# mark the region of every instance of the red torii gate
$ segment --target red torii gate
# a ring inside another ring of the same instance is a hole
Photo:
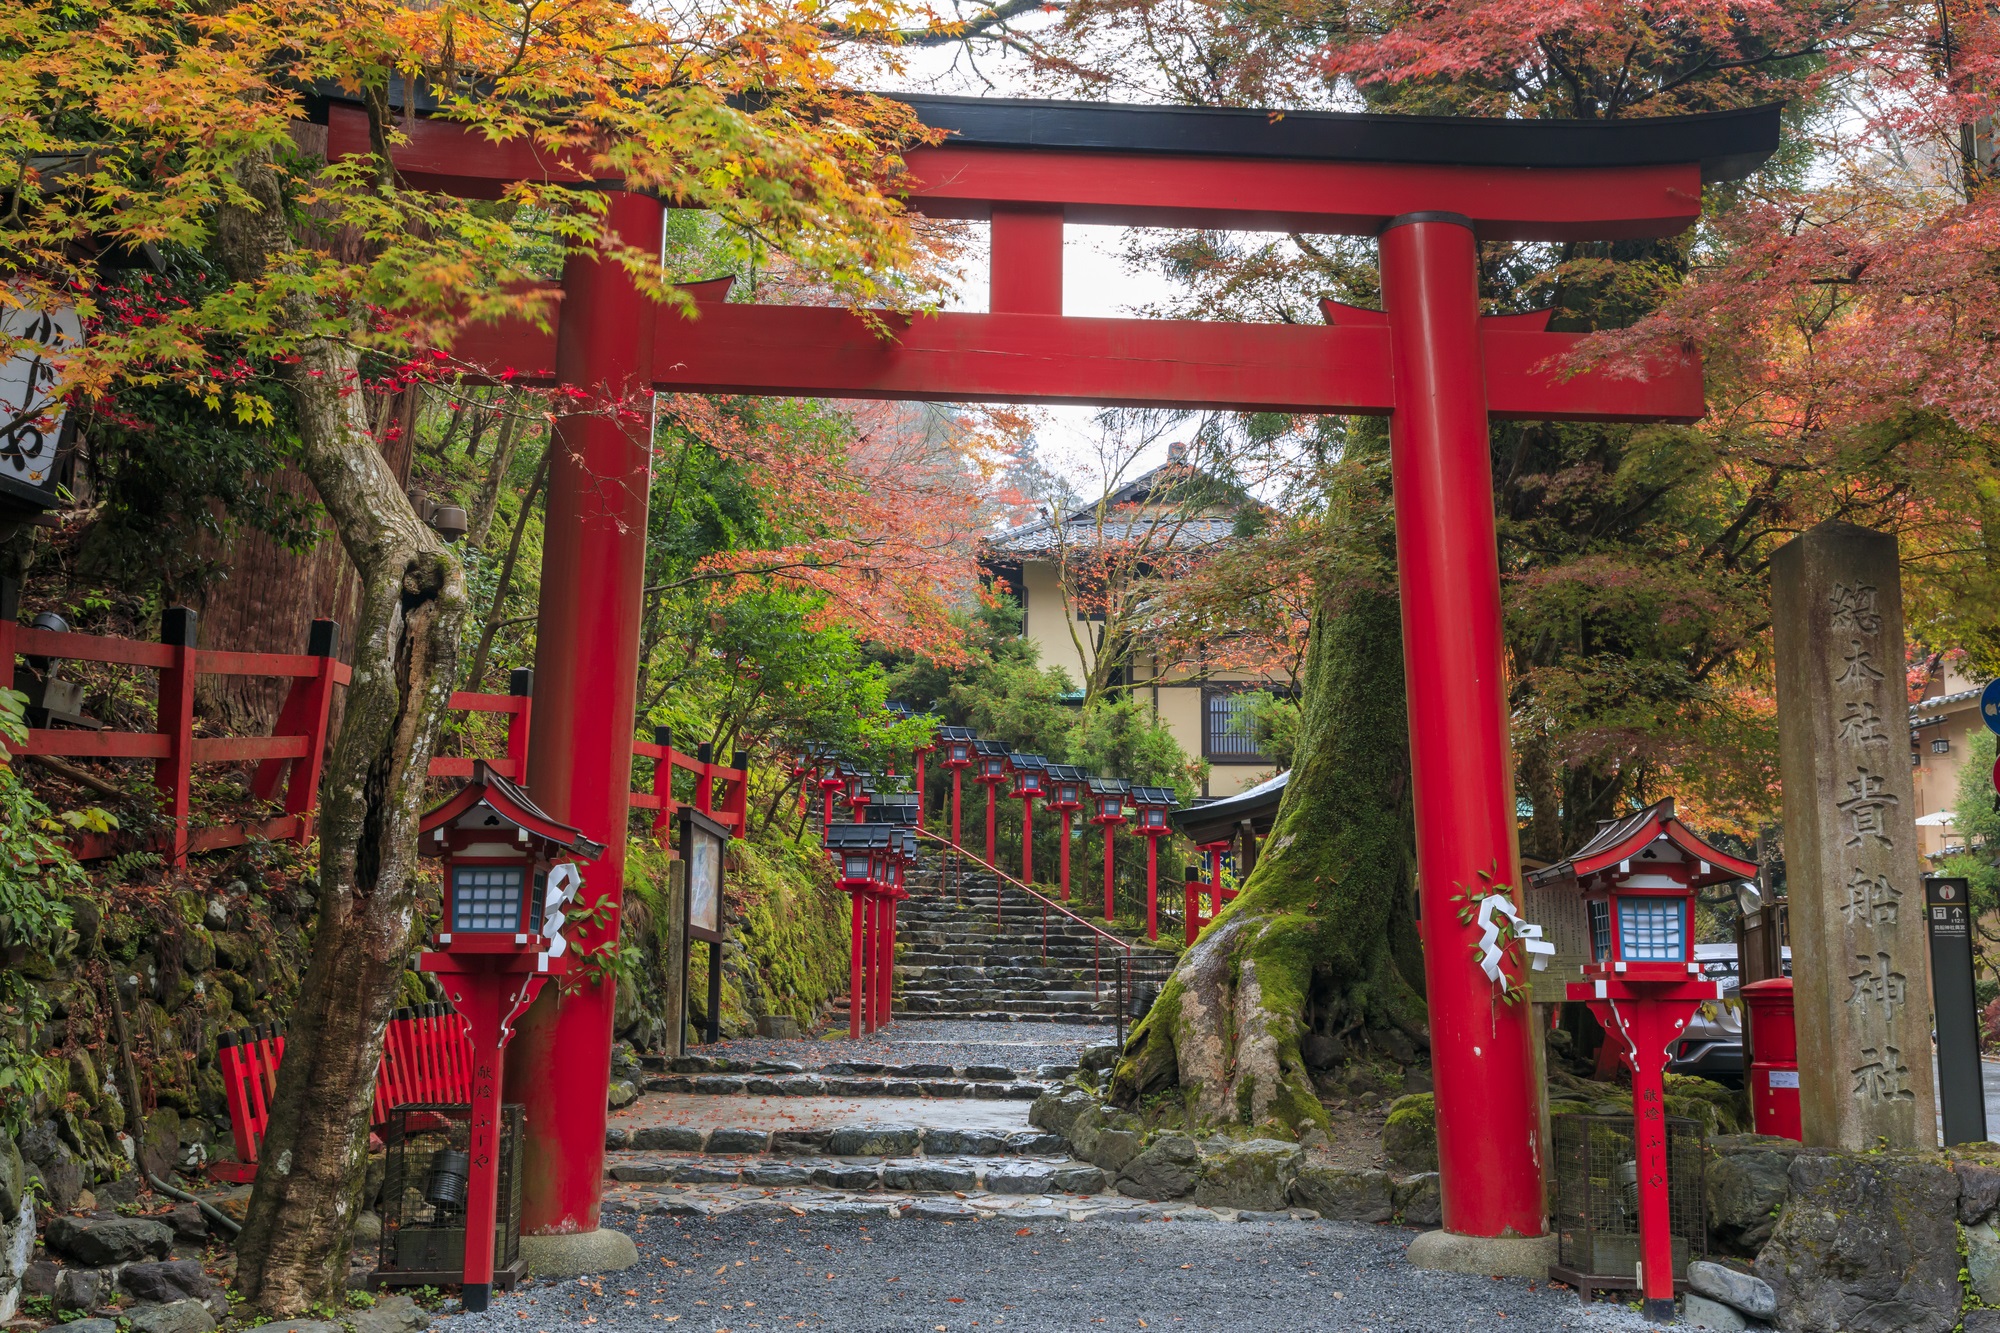
[[[1543,331],[1547,316],[1480,316],[1475,240],[1607,240],[1673,235],[1698,217],[1703,183],[1746,176],[1777,147],[1778,108],[1619,122],[1480,120],[907,96],[923,123],[950,132],[944,144],[908,151],[905,193],[914,212],[991,221],[991,314],[888,315],[889,338],[846,310],[722,303],[723,284],[698,287],[699,320],[648,304],[619,267],[576,256],[566,263],[556,335],[519,323],[468,328],[453,350],[474,366],[554,369],[543,380],[614,398],[645,390],[930,400],[1108,404],[1389,415],[1445,1227],[1464,1236],[1537,1237],[1545,1230],[1539,1100],[1527,1007],[1505,1005],[1473,959],[1477,930],[1460,926],[1454,896],[1519,882],[1488,432],[1488,418],[1690,422],[1705,411],[1698,363],[1649,366],[1645,379],[1591,373],[1565,379],[1549,366],[1577,337]],[[587,875],[586,896],[619,901],[633,724],[649,445],[603,414],[566,417],[550,480],[534,706],[542,734],[563,739],[535,750],[527,775],[537,803],[609,848]],[[1379,235],[1384,311],[1326,304],[1327,327],[1063,317],[1061,233],[1066,222]],[[509,1061],[508,1098],[526,1103],[531,1132],[522,1221],[528,1233],[584,1232],[598,1225],[613,1000],[609,982],[536,1007],[522,1024]],[[413,184],[487,198],[515,179],[583,180],[585,172],[526,143],[493,143],[445,121],[415,118],[395,165]],[[663,205],[609,182],[608,227],[627,245],[658,249]],[[361,110],[333,100],[316,104],[332,157],[369,151]]]

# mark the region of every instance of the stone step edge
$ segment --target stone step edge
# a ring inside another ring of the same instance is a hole
[[[835,1192],[789,1198],[774,1195],[738,1200],[727,1195],[710,1195],[691,1189],[670,1195],[607,1196],[602,1204],[603,1212],[621,1215],[706,1218],[731,1215],[784,1222],[816,1216],[838,1219],[928,1221],[947,1223],[1001,1220],[1006,1226],[1027,1222],[1078,1223],[1094,1220],[1129,1223],[1191,1222],[1210,1223],[1320,1223],[1319,1215],[1306,1207],[1267,1212],[1176,1204],[1167,1206],[1107,1195],[1075,1195],[1067,1205],[1044,1202],[1040,1196],[985,1195],[961,1199],[927,1195],[876,1194],[855,1198]]]
[[[1004,1131],[882,1125],[846,1126],[806,1130],[762,1130],[657,1125],[637,1127],[609,1126],[605,1138],[607,1152],[749,1155],[769,1154],[799,1157],[902,1157],[923,1153],[942,1156],[1032,1156],[1067,1152],[1067,1145],[1060,1135],[1036,1129]]]
[[[1028,1082],[1030,1077],[1012,1068],[995,1065],[952,1066],[936,1064],[893,1065],[870,1061],[835,1061],[816,1067],[765,1060],[737,1062],[725,1057],[642,1055],[641,1066],[655,1074],[684,1076],[711,1075],[781,1079],[802,1076],[852,1078],[953,1080],[986,1083]],[[1037,1066],[1033,1078],[1045,1081],[1060,1081],[1077,1071],[1076,1064],[1047,1063]]]
[[[918,1021],[970,1021],[1000,1023],[1041,1023],[1078,1026],[1112,1026],[1112,1016],[1102,1013],[1063,1013],[1053,1014],[1015,1013],[1011,1011],[912,1011],[898,1008],[891,1011],[893,1016]],[[843,1016],[838,1026],[844,1028],[847,1010],[844,1000],[832,1007],[831,1013]]]
[[[1057,1193],[1091,1195],[1109,1192],[1111,1180],[1100,1167],[1067,1158],[966,1157],[960,1156],[782,1160],[765,1158],[736,1163],[696,1157],[613,1166],[607,1175],[618,1185],[643,1184],[689,1186],[738,1185],[761,1188],[806,1188],[858,1192],[882,1190],[921,1193],[946,1193],[984,1189],[1003,1194]]]
[[[1056,1084],[1038,1082],[1016,1083],[977,1083],[958,1080],[884,1080],[812,1077],[769,1078],[755,1076],[743,1079],[720,1075],[686,1076],[648,1076],[644,1086],[648,1093],[672,1093],[711,1096],[772,1096],[805,1097],[874,1096],[920,1098],[1033,1101]]]

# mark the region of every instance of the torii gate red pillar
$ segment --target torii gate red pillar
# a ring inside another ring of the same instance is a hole
[[[556,382],[590,394],[587,411],[559,420],[550,467],[537,636],[534,711],[548,743],[530,751],[529,787],[538,805],[606,846],[605,854],[585,868],[580,900],[589,907],[608,900],[615,910],[575,942],[584,956],[602,939],[616,939],[627,833],[651,448],[651,404],[656,313],[620,264],[574,255],[566,261],[555,354]],[[525,1234],[576,1233],[598,1228],[614,1004],[613,982],[580,983],[560,996],[550,986],[520,1023],[508,1057],[507,1100],[522,1103],[527,1117],[521,1227]],[[609,191],[605,229],[625,244],[656,253],[662,237],[663,206],[644,194]]]
[[[1455,213],[1414,213],[1392,220],[1379,239],[1383,298],[1390,331],[1395,400],[1390,429],[1423,935],[1434,1067],[1444,1227],[1473,1237],[1543,1234],[1543,1157],[1529,1005],[1504,1003],[1480,969],[1464,964],[1480,932],[1461,924],[1455,894],[1478,894],[1489,884],[1519,886],[1519,864],[1502,652],[1501,607],[1484,367],[1480,341],[1475,234],[1470,220]]]

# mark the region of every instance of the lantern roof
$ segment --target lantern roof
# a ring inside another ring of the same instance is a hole
[[[1091,777],[1088,781],[1088,791],[1094,797],[1117,795],[1122,796],[1131,790],[1130,783],[1123,779]]]
[[[1010,753],[1009,748],[1005,743],[995,740],[975,739],[973,743],[975,752],[982,756],[995,756],[1006,757]]]
[[[1082,783],[1086,776],[1079,765],[1051,763],[1047,766],[1049,775],[1054,782]]]
[[[823,845],[830,851],[863,850],[883,850],[899,844],[898,830],[887,824],[859,824],[844,823],[828,826],[822,833]]]
[[[899,719],[906,719],[914,715],[914,710],[907,704],[894,700],[886,701],[885,708],[889,713]]]
[[[917,821],[919,807],[917,795],[911,793],[890,793],[877,796],[871,803],[870,820],[887,825],[914,825]]]
[[[1583,847],[1564,859],[1527,876],[1535,886],[1579,884],[1598,876],[1619,877],[1635,872],[1635,862],[1650,866],[1678,863],[1695,864],[1687,883],[1692,887],[1755,877],[1756,867],[1709,844],[1678,819],[1671,796],[1601,828]]]
[[[944,725],[937,728],[937,739],[941,741],[972,742],[977,740],[976,734],[972,728],[961,726]]]
[[[542,843],[541,852],[565,852],[589,861],[602,855],[606,847],[584,836],[579,830],[555,819],[535,805],[524,790],[493,771],[485,760],[474,760],[472,779],[462,789],[421,817],[420,833],[440,833],[449,826],[474,831],[485,829],[523,830]],[[425,855],[443,855],[442,836],[422,845]]]
[[[1170,809],[1178,804],[1177,792],[1172,788],[1151,786],[1134,786],[1132,790],[1133,799],[1138,805]]]
[[[1016,753],[1010,756],[1010,764],[1018,772],[1048,772],[1051,767],[1045,757],[1040,755]]]

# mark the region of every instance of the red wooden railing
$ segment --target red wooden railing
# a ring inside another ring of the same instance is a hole
[[[1234,900],[1239,890],[1219,886],[1218,882],[1191,878],[1185,881],[1185,940],[1192,946],[1200,933],[1220,912],[1223,905]],[[1208,896],[1209,904],[1207,910],[1203,910],[1201,899],[1204,893]]]
[[[334,689],[351,681],[351,667],[337,660],[339,628],[331,619],[314,620],[304,654],[241,653],[198,648],[195,614],[178,606],[165,612],[160,643],[20,627],[9,607],[0,616],[0,689],[13,687],[17,655],[137,667],[158,672],[155,726],[145,730],[34,728],[18,751],[25,756],[152,759],[155,783],[170,827],[150,846],[181,868],[189,855],[246,843],[250,838],[304,842],[311,839]],[[662,835],[683,803],[672,795],[675,770],[694,775],[693,806],[744,836],[748,801],[747,754],[738,750],[733,766],[716,764],[706,743],[691,756],[672,748],[664,727],[652,742],[634,741],[634,756],[656,761],[651,791],[631,793],[632,807],[654,811],[653,832]],[[292,681],[271,736],[214,738],[194,736],[194,681],[200,675],[276,676]],[[261,801],[283,800],[283,816],[234,824],[194,827],[191,806],[193,764],[256,761],[251,793]],[[448,706],[456,711],[503,714],[509,718],[505,754],[486,758],[493,771],[515,782],[525,781],[531,730],[532,671],[516,669],[506,694],[454,692]],[[130,840],[103,834],[80,834],[71,845],[81,859],[97,859],[126,850]],[[470,778],[475,755],[442,755],[432,759],[428,774],[437,778]]]
[[[372,1101],[371,1124],[385,1124],[393,1107],[408,1103],[469,1101],[472,1082],[472,1051],[463,1025],[449,1005],[440,1003],[399,1010],[388,1023]],[[210,1164],[210,1177],[232,1183],[246,1183],[254,1178],[275,1095],[278,1072],[286,1044],[281,1026],[265,1024],[222,1035],[218,1048],[218,1067],[222,1074],[236,1161]]]
[[[651,791],[629,793],[631,808],[655,811],[652,828],[655,838],[664,837],[676,813],[685,804],[729,827],[735,837],[745,837],[748,794],[748,755],[737,750],[733,767],[715,764],[709,743],[701,743],[692,757],[672,748],[668,728],[656,727],[653,742],[634,741],[634,756],[655,760]],[[672,775],[677,768],[695,775],[693,801],[681,802],[672,795]]]

